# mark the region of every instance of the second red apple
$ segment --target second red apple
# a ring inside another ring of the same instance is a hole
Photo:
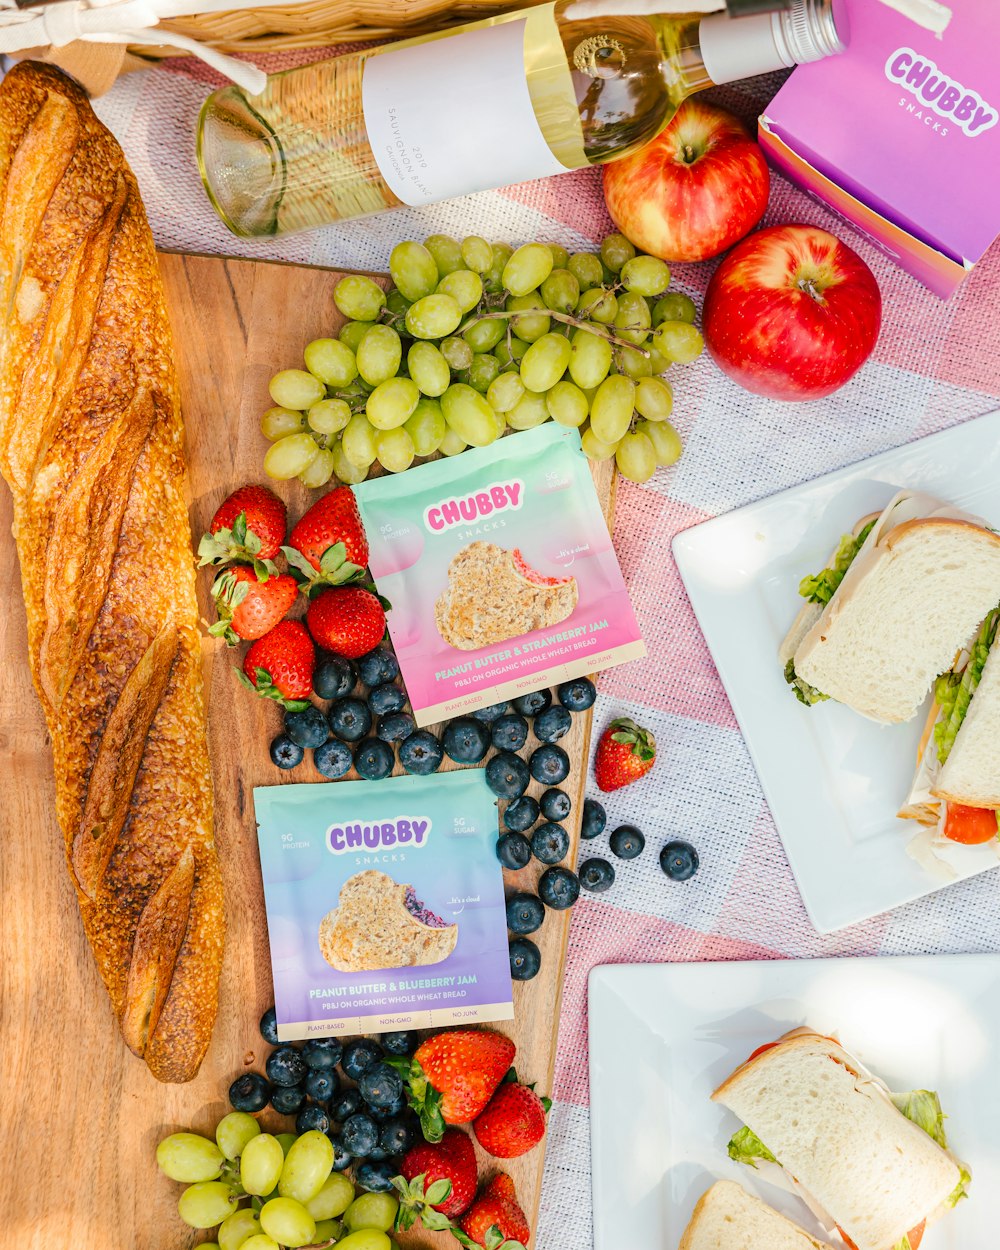
[[[604,193],[609,213],[621,232],[639,249],[668,261],[698,261],[719,255],[748,234],[762,218],[768,202],[769,171],[760,148],[738,117],[698,99],[685,100],[667,127],[649,145],[604,167]]]

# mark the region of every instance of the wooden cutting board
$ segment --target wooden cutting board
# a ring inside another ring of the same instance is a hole
[[[256,1023],[273,998],[252,799],[254,785],[323,780],[307,760],[289,775],[273,768],[267,746],[281,725],[280,709],[243,691],[231,670],[237,654],[206,638],[205,672],[216,801],[216,835],[226,888],[227,942],[218,1020],[210,1049],[197,1079],[185,1086],[160,1086],[125,1048],[82,931],[54,814],[52,768],[46,731],[28,674],[25,629],[8,493],[0,495],[0,578],[8,589],[0,605],[0,738],[4,756],[3,842],[0,857],[0,1046],[4,1069],[0,1140],[10,1144],[0,1202],[3,1243],[29,1250],[72,1245],[73,1250],[177,1250],[207,1239],[180,1222],[175,1205],[182,1188],[159,1174],[153,1155],[158,1139],[181,1128],[212,1134],[227,1105],[230,1082],[247,1069],[261,1071],[268,1051]],[[267,380],[277,369],[297,365],[308,340],[335,332],[343,320],[332,299],[338,273],[295,266],[165,254],[160,258],[176,345],[187,433],[192,533],[202,534],[221,499],[243,483],[263,480],[259,416],[268,405]],[[545,1094],[551,1087],[569,913],[549,912],[537,939],[543,966],[535,980],[515,986],[515,1021],[502,1026],[517,1042],[517,1073]],[[589,715],[575,717],[572,734],[562,741],[575,765],[565,787],[573,797],[571,861],[575,862],[591,725]],[[543,1146],[507,1165],[533,1229],[537,1219],[543,1158]],[[294,520],[314,497],[296,483],[278,485]],[[456,1245],[450,1235],[418,1232],[399,1238],[404,1246]],[[597,487],[610,519],[613,490],[611,465],[596,466]],[[533,889],[539,865],[506,876],[511,887]],[[291,1122],[267,1110],[261,1119],[273,1132],[289,1130]],[[209,618],[209,571],[199,574],[201,612]]]

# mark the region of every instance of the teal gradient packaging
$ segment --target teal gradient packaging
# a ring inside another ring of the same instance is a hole
[[[513,1011],[502,872],[494,850],[498,829],[496,803],[479,768],[422,776],[406,776],[371,782],[284,785],[254,789],[279,1039],[378,1032],[510,1019]]]

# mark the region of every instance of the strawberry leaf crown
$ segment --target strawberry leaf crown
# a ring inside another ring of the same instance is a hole
[[[310,706],[310,700],[291,699],[283,695],[273,682],[270,673],[265,669],[256,666],[254,670],[256,681],[255,685],[243,672],[237,671],[236,675],[238,679],[246,688],[251,690],[261,697],[273,700],[289,711],[303,711]]]
[[[216,579],[211,588],[211,594],[216,604],[217,620],[207,629],[210,636],[223,638],[229,646],[236,646],[242,641],[231,626],[232,618],[237,608],[246,598],[249,592],[249,583],[239,580],[232,569],[226,569]]]
[[[443,1203],[452,1195],[452,1182],[446,1178],[439,1179],[426,1187],[426,1173],[422,1173],[409,1182],[401,1175],[392,1178],[392,1184],[399,1194],[399,1206],[395,1222],[395,1231],[406,1232],[418,1222],[429,1231],[450,1231],[457,1241],[468,1250],[483,1250],[481,1244],[472,1239],[446,1216],[433,1208]],[[500,1227],[494,1223],[487,1231],[485,1241],[486,1250],[526,1250],[521,1242],[510,1239],[505,1240]]]
[[[347,560],[346,545],[342,542],[337,542],[325,550],[320,559],[319,570],[295,547],[282,546],[282,552],[301,587],[310,598],[326,587],[358,583],[365,578],[365,569]]]
[[[224,566],[233,563],[248,563],[252,565],[259,580],[266,581],[269,576],[277,573],[277,567],[271,560],[258,558],[262,545],[260,537],[248,527],[246,514],[244,510],[238,514],[230,528],[221,528],[214,533],[205,533],[198,545],[199,567],[210,565]]]
[[[397,1069],[404,1078],[406,1097],[409,1105],[418,1115],[425,1140],[432,1143],[440,1141],[444,1134],[445,1124],[440,1108],[441,1095],[430,1082],[418,1061],[399,1058],[387,1058],[386,1062]]]
[[[612,741],[622,745],[630,745],[631,753],[643,761],[652,760],[655,756],[656,747],[653,735],[647,730],[628,718],[619,718],[612,721],[610,727],[612,731],[610,735]]]

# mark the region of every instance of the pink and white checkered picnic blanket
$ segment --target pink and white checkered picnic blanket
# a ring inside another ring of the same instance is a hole
[[[660,757],[651,779],[606,799],[610,828],[629,820],[645,830],[648,852],[622,872],[610,895],[581,898],[573,915],[538,1243],[547,1248],[591,1245],[586,979],[590,968],[601,963],[998,951],[997,873],[987,873],[851,929],[819,938],[807,918],[750,759],[670,555],[671,538],[679,530],[797,483],[993,409],[1000,403],[1000,247],[995,246],[955,297],[942,303],[855,235],[846,236],[879,277],[886,319],[875,355],[849,385],[827,400],[795,406],[758,399],[724,378],[706,357],[677,374],[675,421],[686,445],[682,461],[643,486],[620,483],[614,540],[649,651],[648,658],[611,671],[601,680],[596,725],[624,712],[652,728]],[[203,195],[193,157],[194,124],[203,98],[219,81],[201,63],[186,61],[125,77],[95,108],[121,141],[139,181],[156,239],[164,247],[335,266],[385,268],[393,243],[437,231],[522,241],[548,238],[574,250],[589,247],[609,229],[598,172],[587,170],[419,210],[404,209],[273,243],[236,241],[217,220]],[[807,221],[843,234],[845,228],[828,212],[775,176],[766,224]],[[678,834],[697,844],[703,867],[685,886],[670,885],[659,870],[656,851]],[[731,88],[717,96],[752,122],[779,82],[770,77]],[[674,285],[701,299],[712,265],[677,266]],[[264,67],[275,70],[316,58],[316,53],[266,58]]]

